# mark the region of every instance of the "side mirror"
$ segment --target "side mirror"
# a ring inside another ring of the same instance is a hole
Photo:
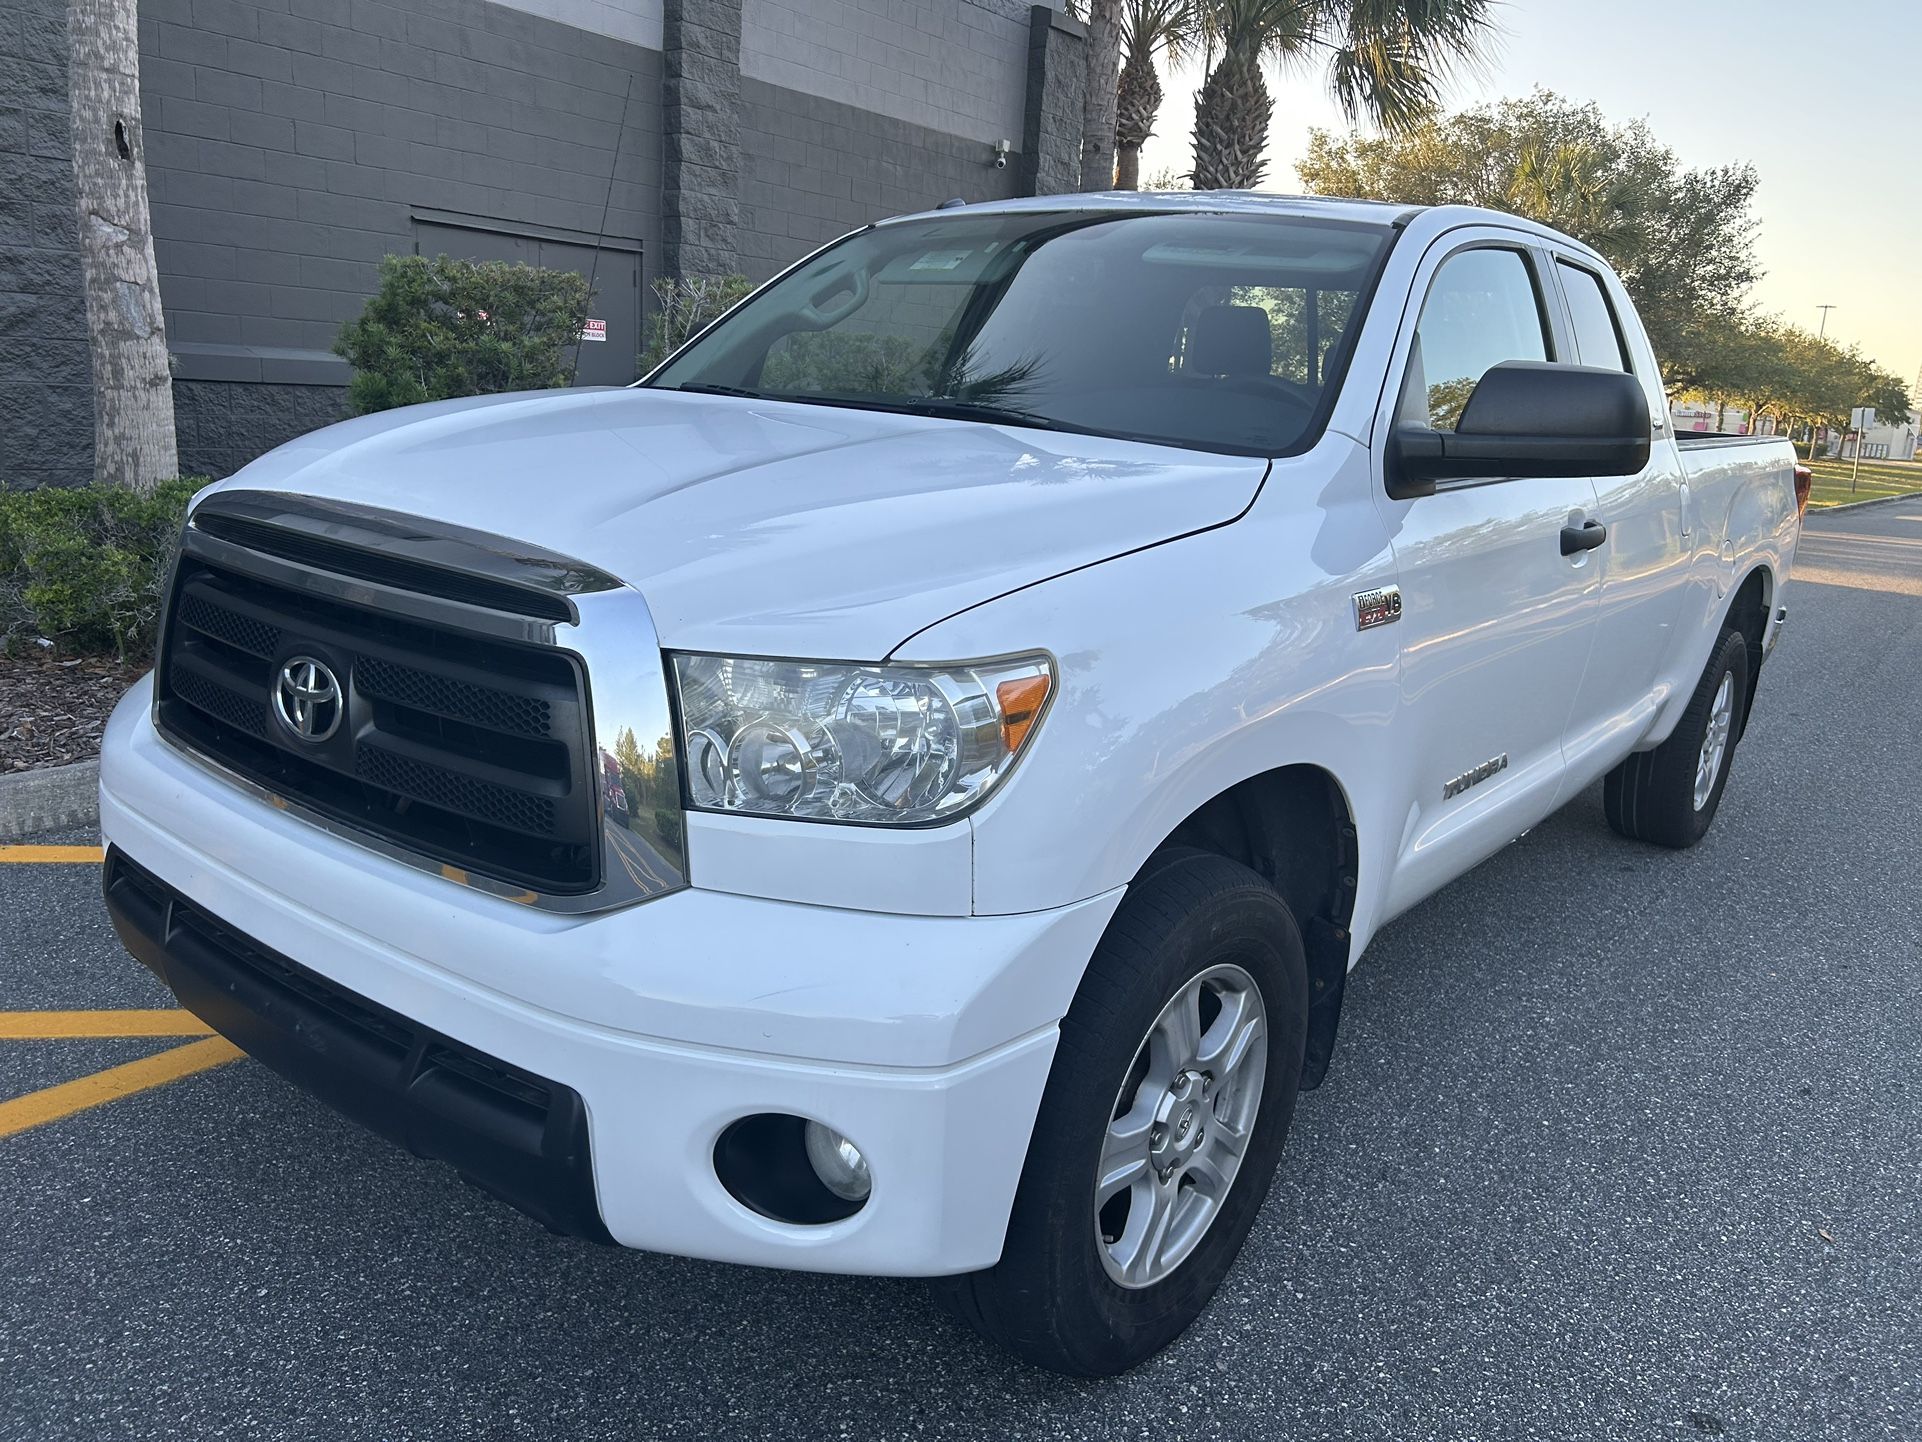
[[[1434,494],[1438,480],[1633,475],[1647,466],[1651,445],[1650,416],[1645,392],[1635,378],[1621,371],[1554,363],[1509,361],[1489,369],[1473,390],[1454,432],[1405,423],[1392,431],[1386,455],[1387,487],[1392,498],[1407,499]]]

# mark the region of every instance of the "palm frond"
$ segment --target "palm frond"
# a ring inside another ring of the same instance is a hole
[[[1366,121],[1392,132],[1404,132],[1434,113],[1440,102],[1444,77],[1451,72],[1481,64],[1483,53],[1494,33],[1492,0],[1329,0],[1325,33],[1333,47],[1329,62],[1329,87],[1350,123]]]
[[[1179,63],[1192,53],[1200,41],[1204,7],[1195,0],[1127,0],[1121,15],[1122,46],[1126,54],[1164,55],[1171,63]]]

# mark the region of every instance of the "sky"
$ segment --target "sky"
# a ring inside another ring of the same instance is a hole
[[[1860,349],[1910,384],[1922,366],[1922,78],[1922,7],[1909,0],[1836,0],[1815,9],[1783,0],[1702,0],[1690,7],[1653,0],[1510,0],[1496,9],[1501,34],[1483,71],[1455,76],[1447,102],[1450,110],[1528,92],[1538,85],[1575,100],[1595,101],[1613,122],[1639,118],[1691,168],[1747,161],[1758,167],[1759,255],[1765,274],[1751,296],[1759,308],[1816,331],[1828,303],[1827,335]],[[1345,129],[1320,74],[1303,71],[1268,77],[1276,103],[1265,190],[1297,191],[1294,162],[1305,150],[1309,127]],[[1142,183],[1166,168],[1182,174],[1191,166],[1192,95],[1202,76],[1192,68],[1163,79],[1168,98],[1141,162]]]

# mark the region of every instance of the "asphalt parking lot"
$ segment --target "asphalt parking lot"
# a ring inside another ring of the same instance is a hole
[[[1911,500],[1813,520],[1803,544],[1786,640],[1772,661],[1715,830],[1696,851],[1671,855],[1614,839],[1594,792],[1381,935],[1352,980],[1334,1072],[1302,1105],[1283,1169],[1243,1259],[1201,1324],[1161,1358],[1114,1383],[1073,1383],[1020,1368],[935,1311],[918,1284],[735,1269],[559,1241],[456,1179],[360,1131],[249,1061],[234,1060],[0,1137],[0,1438],[58,1439],[924,1438],[1231,1439],[1915,1439],[1922,1432],[1922,506]],[[69,861],[0,865],[0,1013],[166,1008],[168,994],[119,950],[98,903],[96,866]],[[12,1038],[0,1028],[0,1109],[52,1087],[188,1044],[183,1037]]]

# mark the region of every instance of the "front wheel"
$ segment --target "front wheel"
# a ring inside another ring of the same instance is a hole
[[[1176,1338],[1206,1306],[1239,1250],[1267,1192],[1293,1114],[1303,1054],[1307,1008],[1306,966],[1298,930],[1281,896],[1252,870],[1219,856],[1191,852],[1151,872],[1130,889],[1095,954],[1063,1026],[999,1264],[941,1285],[950,1306],[983,1333],[1036,1365],[1072,1375],[1112,1375],[1139,1364]]]

